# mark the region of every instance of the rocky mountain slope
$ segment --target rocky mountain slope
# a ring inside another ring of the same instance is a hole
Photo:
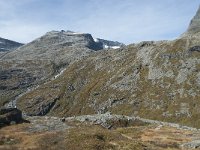
[[[105,50],[92,53],[86,57],[69,65],[63,73],[63,74],[54,80],[42,85],[34,90],[27,93],[18,99],[17,106],[29,115],[37,115],[68,116],[88,114],[104,113],[108,111],[117,114],[134,115],[152,119],[174,122],[195,127],[200,127],[200,118],[199,113],[200,101],[200,42],[199,23],[198,19],[192,19],[196,21],[195,25],[190,24],[189,29],[184,36],[172,41],[145,41],[137,44],[133,44],[114,50]],[[194,18],[198,18],[200,12],[199,10]],[[194,30],[196,32],[190,32],[190,29]]]
[[[25,92],[28,88],[36,86],[51,79],[55,76],[55,77],[61,72],[70,64],[86,57],[90,54],[98,50],[102,50],[104,45],[100,42],[95,42],[93,38],[90,34],[82,33],[78,33],[70,31],[61,31],[52,31],[47,33],[43,36],[37,39],[32,42],[22,46],[15,50],[7,53],[0,57],[0,106],[4,105],[7,102],[14,99],[21,93]]]

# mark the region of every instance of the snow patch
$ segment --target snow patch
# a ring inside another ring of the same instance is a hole
[[[106,49],[110,47],[108,45],[104,45],[104,49],[105,47]]]
[[[95,43],[96,42],[98,42],[100,41],[96,38],[94,38]]]
[[[105,50],[106,49],[110,48],[113,49],[117,49],[121,47],[119,46],[112,46],[104,45]]]
[[[117,49],[121,47],[119,46],[113,46],[110,48],[115,49]]]
[[[72,34],[76,35],[80,35],[84,33],[73,32]]]
[[[66,68],[62,70],[61,71],[61,72],[55,76],[54,75],[54,79],[58,78],[59,76],[63,74],[63,73],[66,69]]]

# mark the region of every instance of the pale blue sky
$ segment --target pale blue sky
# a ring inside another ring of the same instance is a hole
[[[184,32],[187,28],[190,21],[195,14],[199,6],[199,0],[0,0],[0,37],[6,38],[25,43],[29,42],[51,30],[71,30],[73,31],[91,33],[95,37],[119,41],[127,44],[147,40],[151,40],[174,39]]]

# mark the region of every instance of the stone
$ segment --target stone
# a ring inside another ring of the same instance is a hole
[[[60,119],[62,121],[60,122],[65,122],[65,117],[64,117]]]
[[[19,123],[23,121],[22,114],[22,113],[19,109],[15,108],[1,108],[0,111],[0,125],[7,125],[17,123]]]

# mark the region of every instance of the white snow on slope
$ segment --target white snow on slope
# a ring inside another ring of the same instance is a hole
[[[104,45],[105,50],[106,49],[110,48],[113,49],[117,49],[121,47],[119,46],[112,46]]]
[[[100,41],[96,38],[94,38],[95,43],[96,42],[98,42]]]
[[[117,49],[121,47],[119,46],[113,46],[110,48],[115,49]]]
[[[54,76],[54,79],[58,78],[59,76],[63,74],[63,73],[66,69],[66,68],[62,70],[60,70],[62,71],[58,74]]]

